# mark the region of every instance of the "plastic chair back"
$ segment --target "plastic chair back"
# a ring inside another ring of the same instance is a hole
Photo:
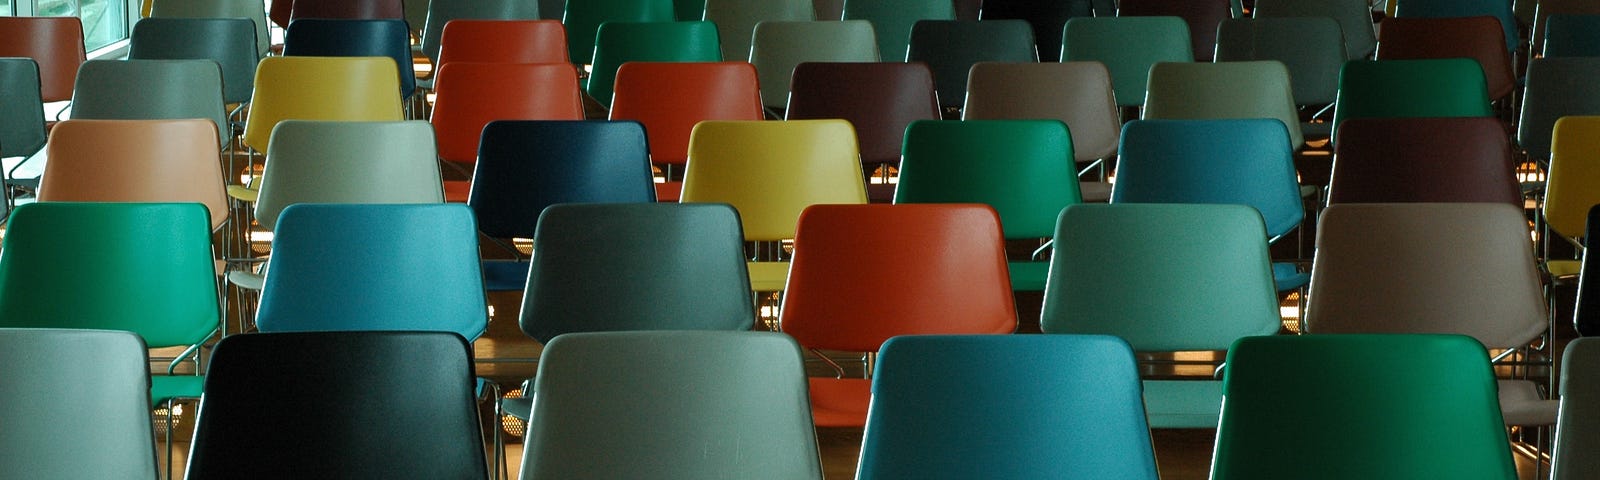
[[[1573,17],[1600,15],[1600,4],[1579,0],[1546,0],[1537,2],[1537,10],[1531,25],[1530,41],[1533,51],[1545,51],[1544,57],[1551,56],[1548,50],[1552,45],[1577,46],[1576,42],[1571,44],[1571,35],[1576,34],[1593,38],[1594,32],[1586,33],[1572,27],[1580,25],[1595,25],[1596,20],[1578,20],[1578,25],[1572,25]],[[1557,17],[1570,17],[1565,20],[1557,21],[1558,24],[1567,23],[1567,25],[1551,25],[1551,19]],[[1595,48],[1593,43],[1589,43],[1591,49]]]
[[[1215,61],[1220,62],[1232,62],[1274,60],[1281,62],[1287,69],[1296,105],[1324,105],[1333,103],[1337,95],[1339,72],[1346,59],[1344,40],[1338,21],[1325,17],[1265,17],[1261,18],[1244,18],[1223,20],[1218,29]]]
[[[293,0],[288,25],[292,25],[295,20],[304,19],[385,19],[404,20],[405,16],[402,0]]]
[[[290,119],[344,121],[397,121],[402,119],[397,68],[393,60],[385,57],[298,57],[276,56],[262,59],[258,67],[251,107],[246,120],[243,138],[244,144],[262,152],[268,146],[274,128],[281,121]]]
[[[757,68],[764,105],[771,108],[782,108],[786,103],[791,87],[792,75],[798,65],[805,62],[878,62],[880,58],[873,23],[863,20],[843,21],[765,21],[758,24],[753,32],[749,61]]]
[[[1271,118],[1279,120],[1287,130],[1290,149],[1297,149],[1305,143],[1287,68],[1280,62],[1268,60],[1239,62],[1164,62],[1154,64],[1150,69],[1148,89],[1142,114],[1144,119],[1234,119]]]
[[[421,121],[371,122],[345,122],[286,120],[277,129],[287,137],[274,141],[261,178],[261,194],[256,200],[255,212],[256,222],[262,229],[273,230],[284,207],[298,203],[434,203],[444,201],[439,186],[439,164],[434,152],[433,129]]]
[[[1500,23],[1503,33],[1502,39],[1508,52],[1517,51],[1521,44],[1518,21],[1514,15],[1511,3],[1503,0],[1405,0],[1396,2],[1394,18],[1450,18],[1488,16],[1494,18]]]
[[[1544,39],[1542,45],[1543,58],[1575,57],[1589,57],[1600,56],[1600,13],[1595,14],[1574,14],[1552,15],[1545,22]]]
[[[990,120],[986,121],[917,121],[908,128],[895,203],[981,203],[990,205],[998,212],[1007,239],[1048,238],[1053,233],[1057,214],[1065,207],[1082,201],[1072,161],[1072,140],[1065,124],[1054,120]]]
[[[262,332],[377,330],[443,331],[456,333],[467,339],[476,339],[487,327],[487,309],[478,254],[476,227],[471,209],[461,204],[299,204],[286,207],[278,221],[255,322]]]
[[[1230,119],[1226,120],[1141,120],[1128,123],[1123,130],[1116,182],[1111,197],[1112,203],[1212,203],[1249,205],[1261,213],[1269,238],[1277,238],[1294,230],[1305,218],[1291,149],[1284,140],[1288,135],[1282,123],[1269,119]]]
[[[924,20],[955,20],[954,6],[952,2],[939,0],[845,0],[842,12],[842,20],[866,20],[871,22],[876,30],[878,50],[882,58],[888,61],[900,61],[905,59],[908,51],[909,40],[915,23]]]
[[[907,56],[907,62],[926,62],[935,74],[939,100],[946,110],[959,110],[965,102],[968,74],[973,64],[982,61],[1015,62],[1038,62],[1031,27],[1023,20],[957,21],[923,20],[912,27]]]
[[[634,204],[559,205],[550,207],[540,216],[535,251],[521,308],[520,325],[526,334],[544,344],[561,335],[578,332],[646,330],[749,330],[756,318],[743,252],[743,240],[737,213],[725,204]]]
[[[1144,102],[1149,70],[1157,62],[1185,62],[1194,61],[1187,24],[1179,17],[1094,17],[1069,19],[1064,28],[1061,58],[1063,62],[1080,61],[1098,61],[1106,65],[1112,80],[1118,106],[1140,106]],[[1130,37],[1140,39],[1136,42],[1129,42]]]
[[[1312,273],[1309,301],[1302,326],[1309,333],[1452,333],[1472,336],[1484,345],[1499,348],[1521,346],[1544,333],[1548,324],[1537,268],[1529,244],[1529,228],[1520,208],[1502,204],[1343,204],[1328,206],[1318,224],[1317,248]]]
[[[1229,350],[1224,377],[1225,401],[1212,465],[1212,479],[1288,477],[1310,479],[1399,479],[1435,476],[1466,479],[1512,479],[1518,477],[1500,414],[1495,378],[1482,346],[1469,337],[1450,335],[1309,335],[1245,338]],[[1392,446],[1362,440],[1377,432],[1406,446],[1406,455],[1396,456]],[[1301,408],[1283,409],[1286,401]],[[1284,428],[1286,420],[1296,427]]]
[[[457,19],[444,27],[433,53],[434,64],[436,69],[446,63],[455,61],[497,63],[568,63],[565,30],[558,20],[487,20]]]
[[[655,201],[644,127],[636,122],[614,121],[513,121],[492,121],[485,127],[468,204],[474,209],[480,231],[494,238],[533,238],[538,216],[546,207],[561,203],[646,203]]]
[[[880,353],[857,479],[884,479],[952,477],[979,478],[1112,478],[1156,480],[1157,471],[1144,411],[1137,365],[1126,342],[1111,336],[1083,335],[1018,335],[1010,336],[908,336],[889,339]],[[995,362],[1000,357],[1014,361]],[[1050,408],[1028,407],[1049,404]]]
[[[229,103],[245,102],[250,100],[258,57],[254,44],[255,27],[249,22],[236,18],[148,18],[135,24],[130,39],[129,60],[162,60],[201,59],[216,62],[221,68],[222,100]],[[81,104],[74,102],[74,116],[78,113]],[[207,38],[202,42],[193,41],[197,38]]]
[[[84,63],[79,72],[72,105],[72,119],[207,119],[212,123],[215,139],[221,147],[232,141],[232,127],[225,107],[223,75],[214,61],[198,60],[97,60]]]
[[[212,229],[217,229],[228,219],[229,209],[221,169],[214,125],[207,121],[196,119],[161,120],[100,120],[74,119],[58,123],[52,130],[47,152],[49,159],[39,185],[38,199],[42,201],[95,202],[194,202],[204,204],[208,210]]]
[[[211,361],[187,468],[188,478],[293,477],[309,474],[345,477],[370,475],[448,479],[487,479],[484,451],[474,395],[474,369],[467,343],[456,334],[429,332],[318,332],[235,335],[219,343]]]
[[[1075,160],[1081,162],[1111,157],[1115,155],[1120,136],[1121,122],[1117,109],[1109,73],[1103,64],[1096,62],[1030,63],[1004,63],[980,62],[973,65],[968,81],[966,104],[962,112],[963,120],[1026,119],[1056,119],[1066,123],[1071,134]]]
[[[0,58],[0,157],[28,157],[42,149],[47,140],[45,125],[46,121],[40,94],[40,73],[36,62],[28,58]]]
[[[220,326],[216,275],[211,246],[211,226],[205,206],[198,204],[42,202],[18,206],[11,213],[3,243],[4,255],[0,255],[0,328],[59,328],[125,330],[139,334],[151,348],[193,345],[203,340]],[[88,235],[84,232],[109,232],[105,235]]]
[[[30,57],[38,64],[41,96],[44,102],[70,101],[78,68],[86,59],[82,22],[77,16],[60,17],[0,17],[0,57]]]
[[[1552,461],[1553,479],[1581,479],[1600,474],[1600,465],[1586,454],[1596,446],[1596,428],[1593,411],[1596,399],[1600,397],[1600,386],[1596,382],[1600,377],[1595,370],[1595,365],[1600,365],[1600,339],[1590,338],[1577,338],[1566,345],[1561,364],[1560,391],[1560,417],[1556,426],[1554,453]]]
[[[0,377],[0,411],[7,417],[6,434],[0,437],[0,448],[7,452],[0,460],[0,475],[12,478],[119,478],[156,480],[156,469],[151,412],[148,394],[150,379],[144,342],[131,332],[88,330],[24,329],[0,329],[0,363],[6,364],[7,374]],[[69,425],[93,425],[94,435],[78,435]],[[71,391],[73,386],[92,386],[92,392]]]
[[[643,124],[648,135],[651,162],[681,166],[687,162],[689,138],[694,125],[704,120],[764,120],[756,69],[749,62],[734,62],[631,62],[623,64],[618,68],[615,84],[615,96],[610,114],[611,120],[634,120]],[[677,200],[674,194],[669,200]]]
[[[268,19],[272,24],[276,25],[280,28],[287,28],[290,18],[295,0],[270,0],[267,10]]]
[[[242,18],[249,20],[253,26],[253,42],[256,47],[255,53],[259,57],[265,57],[269,51],[270,37],[267,27],[267,15],[260,0],[151,0],[149,18],[178,18],[197,19]],[[134,25],[134,31],[140,29],[139,25],[146,22],[142,20]],[[205,36],[192,38],[218,39],[222,37]],[[205,46],[195,45],[190,48],[208,48]],[[210,42],[193,42],[197,43],[212,43]]]
[[[1512,154],[1504,126],[1497,119],[1485,117],[1431,118],[1355,119],[1344,123],[1334,148],[1336,154],[1328,196],[1328,203],[1467,202],[1504,203],[1519,207],[1525,203],[1514,172]]]
[[[548,28],[549,24],[560,25],[559,21],[533,24],[539,34],[531,39],[538,39],[540,43],[523,43],[523,38],[517,34],[524,31],[517,26],[532,26],[527,23],[541,19],[539,3],[535,1],[505,0],[429,0],[420,38],[421,50],[434,66],[442,65],[440,54],[444,45],[443,39],[451,21],[462,20],[472,23],[488,21],[465,29],[463,36],[481,33],[474,41],[465,43],[463,54],[471,54],[478,49],[492,50],[498,56],[530,51],[559,51],[560,61],[565,62],[567,53],[564,28]],[[543,63],[535,61],[516,61],[508,63]],[[555,34],[558,38],[550,39],[547,34]],[[513,21],[502,25],[496,21]],[[530,46],[537,46],[545,48],[526,48]],[[483,61],[474,59],[467,61]]]
[[[1516,140],[1531,159],[1549,159],[1552,155],[1552,141],[1554,126],[1560,118],[1570,116],[1600,115],[1600,85],[1593,81],[1600,73],[1600,58],[1590,57],[1535,58],[1528,63],[1521,113],[1517,126]]]
[[[431,120],[438,137],[440,158],[453,162],[474,163],[484,125],[495,120],[580,120],[584,118],[578,89],[576,72],[570,64],[509,64],[453,62],[439,69],[435,83],[436,98]]]
[[[839,118],[849,121],[855,129],[861,152],[862,163],[868,165],[898,165],[907,125],[919,120],[938,120],[940,116],[934,77],[927,65],[919,62],[825,63],[807,62],[795,66],[785,118],[790,120]]]
[[[1143,16],[1176,16],[1182,18],[1187,23],[1194,60],[1199,61],[1213,57],[1216,43],[1216,36],[1219,23],[1234,17],[1229,0],[1118,0],[1117,5],[1117,15],[1126,17]]]
[[[590,97],[610,108],[618,70],[626,62],[718,62],[722,60],[716,26],[708,21],[691,22],[666,22],[640,23],[612,22],[601,26],[597,34],[593,67],[585,87]]]
[[[867,203],[854,132],[847,120],[831,120],[761,121],[710,121],[701,123],[692,131],[681,202],[729,203],[739,211],[746,240],[754,241],[794,239],[796,224],[802,210],[813,204],[856,204]]]
[[[1546,223],[1555,233],[1571,238],[1577,238],[1586,231],[1586,221],[1589,210],[1600,202],[1600,194],[1594,187],[1600,178],[1600,140],[1600,116],[1571,116],[1562,118],[1555,123],[1543,214]]]
[[[404,20],[396,19],[305,18],[294,21],[285,32],[283,54],[287,56],[386,57],[393,59],[397,66],[400,95],[403,99],[412,95],[416,88],[408,28]]]
[[[1343,120],[1355,118],[1416,117],[1489,117],[1492,113],[1483,70],[1475,60],[1464,58],[1445,59],[1350,61],[1341,69],[1340,84],[1333,120],[1335,133]]]
[[[1590,257],[1585,250],[1581,263],[1574,310],[1574,327],[1581,336],[1593,336],[1600,331],[1600,302],[1600,298],[1595,289],[1600,287],[1592,275],[1600,275],[1600,260],[1600,256]],[[1600,238],[1594,235],[1600,234],[1600,208],[1591,207],[1586,225],[1585,238]],[[1563,380],[1563,388],[1567,381]]]
[[[589,64],[593,58],[598,30],[605,22],[671,22],[676,20],[673,0],[568,0],[562,20],[567,32],[567,43],[569,50],[569,57],[574,62],[580,64]]]
[[[1039,60],[1043,62],[1056,62],[1060,60],[1062,32],[1065,24],[1070,18],[1094,16],[1097,12],[1101,16],[1113,16],[1116,9],[1109,0],[1072,0],[1043,2],[1032,0],[988,0],[983,2],[980,17],[986,21],[993,20],[1016,19],[1026,20],[1032,27]]]
[[[722,43],[722,56],[724,60],[748,60],[753,32],[757,24],[766,21],[809,21],[820,20],[815,16],[813,2],[809,0],[781,0],[761,2],[751,2],[744,0],[705,0],[705,15],[704,20],[713,22],[717,25]]]
[[[575,477],[693,479],[726,476],[742,478],[813,479],[822,477],[815,432],[807,407],[806,390],[800,351],[792,339],[770,332],[684,332],[577,333],[558,337],[545,347],[534,382],[539,395],[531,416],[521,470],[528,478],[571,478]]]
[[[1327,17],[1337,21],[1343,34],[1344,50],[1348,60],[1369,58],[1377,47],[1376,30],[1374,24],[1371,5],[1365,0],[1257,0],[1254,4],[1252,11],[1253,18]]]
[[[1485,73],[1489,98],[1500,99],[1509,96],[1517,86],[1510,53],[1504,47],[1504,38],[1498,21],[1490,16],[1454,18],[1396,18],[1392,21],[1386,20],[1380,36],[1380,46],[1376,54],[1378,60],[1390,60],[1440,58],[1470,58],[1476,60]]]

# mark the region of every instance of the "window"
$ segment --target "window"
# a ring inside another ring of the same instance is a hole
[[[128,34],[128,0],[35,0],[33,16],[77,16],[82,18],[87,49],[92,51],[126,38]],[[11,0],[0,0],[9,4]]]

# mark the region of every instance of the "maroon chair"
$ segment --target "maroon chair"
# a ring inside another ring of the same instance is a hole
[[[71,100],[78,68],[86,59],[84,36],[81,20],[76,17],[0,17],[0,57],[30,57],[38,64],[42,99],[45,103]]]
[[[1174,16],[1183,18],[1189,27],[1194,58],[1198,60],[1213,58],[1216,44],[1216,35],[1219,24],[1224,20],[1232,18],[1231,4],[1229,0],[1120,0],[1116,16]]]
[[[268,9],[268,19],[280,28],[287,28],[295,1],[293,0],[272,0]]]
[[[1523,200],[1514,171],[1512,152],[1504,126],[1495,118],[1474,117],[1470,118],[1375,118],[1353,119],[1341,123],[1335,145],[1335,155],[1328,204],[1355,203],[1459,202],[1504,203],[1522,208]]]
[[[1399,18],[1385,19],[1379,37],[1376,59],[1387,60],[1449,58],[1471,58],[1477,60],[1484,71],[1490,99],[1504,99],[1517,87],[1511,56],[1506,48],[1503,30],[1499,21],[1491,16],[1451,18]]]
[[[884,168],[882,183],[868,183],[869,200],[888,203],[893,197],[893,185],[887,181],[889,168],[898,166],[906,128],[912,121],[941,118],[932,73],[926,64],[920,62],[842,63],[822,63],[809,62],[799,64],[794,71],[786,114],[788,120],[843,118],[855,126],[864,171],[870,175],[875,169]]]
[[[404,19],[404,6],[402,0],[293,0],[289,20],[301,18],[369,19]]]

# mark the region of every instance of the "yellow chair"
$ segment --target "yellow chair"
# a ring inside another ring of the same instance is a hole
[[[1551,153],[1543,213],[1547,233],[1576,243],[1574,239],[1584,236],[1589,209],[1600,203],[1600,189],[1593,188],[1600,180],[1600,116],[1567,116],[1556,120],[1551,141]],[[1577,276],[1581,264],[1577,259],[1561,260],[1550,259],[1547,251],[1545,267],[1554,278]]]
[[[847,121],[833,119],[785,121],[709,121],[698,124],[691,133],[681,202],[719,202],[732,204],[740,213],[745,239],[758,244],[757,261],[748,264],[753,291],[781,291],[786,283],[788,265],[779,242],[794,238],[800,211],[813,204],[866,204],[867,200],[854,129]]]

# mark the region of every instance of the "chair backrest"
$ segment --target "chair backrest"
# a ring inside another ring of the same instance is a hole
[[[1346,59],[1344,41],[1338,21],[1325,17],[1263,17],[1226,19],[1219,25],[1215,58],[1216,62],[1229,62],[1263,60],[1275,60],[1283,63],[1289,72],[1290,84],[1297,105],[1324,105],[1334,103],[1338,89],[1339,72]]]
[[[1038,62],[1031,27],[1023,20],[960,21],[953,20],[922,20],[912,27],[907,56],[907,62],[926,62],[934,73],[940,104],[948,111],[959,111],[965,103],[968,74],[973,64],[982,61],[1013,62]]]
[[[520,312],[520,326],[527,335],[545,344],[560,335],[577,332],[644,330],[749,330],[755,318],[737,211],[724,204],[633,204],[554,205],[539,217],[535,251]]]
[[[1154,64],[1150,70],[1147,93],[1142,114],[1144,119],[1229,119],[1272,118],[1282,122],[1287,131],[1290,148],[1297,149],[1305,143],[1292,90],[1290,73],[1282,62],[1266,60],[1235,62],[1162,62]]]
[[[400,94],[402,98],[411,96],[416,87],[410,44],[410,32],[405,21],[397,19],[303,18],[295,20],[285,32],[283,54],[288,56],[385,57],[392,59],[397,67]]]
[[[580,120],[584,118],[581,96],[574,66],[564,63],[529,64],[453,62],[439,68],[435,78],[435,101],[430,121],[437,132],[440,158],[453,162],[474,163],[484,126],[493,120]]]
[[[209,212],[211,227],[217,229],[229,218],[229,207],[219,160],[215,126],[208,121],[196,119],[157,120],[100,120],[74,119],[60,122],[52,130],[47,149],[49,161],[40,180],[38,195],[39,201],[104,202],[194,202],[204,204]]]
[[[601,25],[607,22],[671,22],[676,20],[673,0],[568,0],[562,18],[567,34],[568,55],[572,62],[579,64],[590,64],[596,45],[597,33]]]
[[[1505,48],[1509,52],[1518,50],[1521,44],[1521,36],[1519,32],[1519,23],[1514,15],[1511,3],[1503,0],[1405,0],[1396,2],[1394,18],[1450,18],[1488,16],[1497,20],[1502,28]]]
[[[812,0],[781,0],[758,2],[752,2],[744,0],[705,0],[705,20],[717,24],[722,47],[722,56],[724,60],[748,60],[753,32],[757,24],[767,21],[812,21],[819,20],[814,13],[814,6]]]
[[[1280,329],[1280,317],[1261,216],[1248,206],[1213,204],[1085,204],[1066,207],[1060,214],[1040,322],[1045,333],[1106,334],[1123,338],[1137,351],[1222,350],[1243,336],[1269,335]]]
[[[433,203],[443,201],[439,168],[435,153],[433,130],[427,123],[419,121],[360,122],[288,120],[277,129],[286,136],[280,139],[274,135],[273,149],[265,164],[254,212],[258,226],[268,230],[274,229],[280,212],[294,203]]]
[[[249,21],[236,18],[159,18],[153,17],[135,23],[131,36],[128,56],[130,60],[160,60],[201,59],[216,62],[221,68],[222,99],[229,103],[249,102],[259,55],[254,45],[255,28]],[[74,116],[78,113],[80,104],[74,103]],[[193,41],[203,37],[208,41]]]
[[[280,28],[286,28],[289,22],[295,0],[271,0],[267,7],[267,15],[270,22]]]
[[[764,105],[781,109],[786,103],[791,87],[792,74],[801,62],[878,62],[880,58],[873,24],[865,20],[843,21],[765,21],[757,24],[753,33],[749,61],[757,68]]]
[[[458,61],[497,63],[569,63],[565,30],[558,20],[488,20],[458,19],[445,26],[435,53],[435,70],[446,63]]]
[[[990,206],[971,204],[911,205],[878,205],[821,205],[808,208],[800,217],[794,256],[780,314],[781,329],[807,348],[855,351],[877,351],[888,338],[899,335],[952,334],[1002,334],[1014,332],[1017,324],[999,218]]]
[[[571,478],[575,477],[688,479],[727,476],[742,478],[813,479],[821,477],[819,454],[810,412],[800,350],[791,338],[772,332],[679,332],[577,333],[558,337],[543,349],[534,387],[538,394],[528,427],[521,469],[528,478]]]
[[[1557,17],[1570,17],[1566,20],[1559,21],[1556,23],[1571,22],[1573,17],[1600,15],[1600,4],[1579,0],[1544,0],[1538,2],[1534,20],[1531,25],[1530,42],[1533,51],[1547,50],[1552,44],[1553,38],[1561,38],[1556,44],[1565,43],[1569,40],[1560,36],[1575,34],[1570,25],[1551,26],[1551,19]],[[1588,20],[1588,25],[1594,25],[1595,20]],[[1548,52],[1544,56],[1550,56]],[[1580,20],[1580,24],[1585,22]]]
[[[1121,122],[1109,73],[1103,64],[1096,62],[1072,62],[1014,63],[980,62],[973,65],[968,77],[966,103],[961,115],[964,120],[1037,119],[1056,119],[1066,123],[1071,134],[1075,160],[1081,162],[1107,158],[1115,155],[1120,136]]]
[[[867,20],[873,24],[876,32],[878,49],[882,58],[888,61],[900,61],[905,60],[912,31],[915,23],[922,20],[955,20],[954,3],[944,0],[845,0],[842,11],[842,20]]]
[[[1253,18],[1312,17],[1325,17],[1334,19],[1339,23],[1343,36],[1346,58],[1350,60],[1369,58],[1377,47],[1376,31],[1371,6],[1366,0],[1256,0],[1252,12]]]
[[[1469,202],[1504,203],[1520,207],[1525,203],[1515,174],[1510,142],[1499,120],[1487,117],[1459,117],[1455,118],[1382,118],[1356,119],[1345,122],[1334,146],[1335,157],[1328,197],[1328,203]]]
[[[561,203],[645,203],[655,201],[644,125],[628,121],[507,121],[492,121],[485,127],[467,204],[476,212],[479,230],[488,236],[500,238],[533,238],[540,213],[549,206]]]
[[[822,63],[806,62],[795,67],[785,115],[788,120],[837,118],[848,120],[854,127],[861,151],[861,161],[867,165],[898,164],[907,126],[916,120],[938,120],[940,116],[934,76],[927,64],[919,62]]]
[[[977,120],[971,121],[920,121],[912,123],[907,131],[899,183],[895,192],[894,203],[981,203],[989,205],[998,212],[1007,239],[1047,238],[1053,233],[1056,217],[1064,206],[1080,203],[1081,195],[1072,158],[1072,140],[1066,125],[1056,120]]]
[[[0,410],[8,419],[0,445],[8,453],[0,458],[0,475],[13,478],[102,478],[157,479],[149,396],[149,365],[144,343],[136,334],[122,331],[0,328],[0,363],[6,365],[7,374],[0,377]],[[92,436],[70,427],[76,425],[93,426]],[[75,391],[74,386],[92,386],[92,391]]]
[[[1361,478],[1386,480],[1425,477],[1473,479],[1511,479],[1517,477],[1498,402],[1495,377],[1482,346],[1469,337],[1449,335],[1310,335],[1246,338],[1229,350],[1223,383],[1225,395],[1211,472],[1213,478],[1274,478],[1282,476],[1315,480]],[[1395,455],[1392,442],[1382,445],[1362,440],[1376,433],[1406,446],[1406,455]],[[1298,408],[1283,410],[1286,401]]]
[[[729,203],[739,211],[746,240],[756,241],[792,239],[802,210],[813,204],[861,204],[867,201],[857,145],[852,127],[846,120],[759,121],[708,121],[697,125],[691,135],[681,201]]]
[[[982,20],[1020,19],[1028,21],[1032,28],[1039,60],[1043,62],[1055,62],[1060,60],[1062,32],[1064,25],[1070,18],[1094,16],[1097,12],[1102,16],[1112,16],[1115,12],[1115,7],[1108,0],[1073,0],[1042,2],[1031,0],[988,0],[983,2],[980,14]]]
[[[411,37],[415,39],[420,39],[427,19],[427,15],[433,0],[411,0],[404,2],[403,8],[403,19],[407,23],[411,33]],[[537,8],[536,4],[529,8]]]
[[[1118,0],[1117,5],[1117,15],[1130,17],[1137,16],[1176,16],[1182,18],[1187,23],[1194,60],[1199,61],[1210,58],[1214,55],[1218,25],[1223,20],[1233,18],[1230,0]]]
[[[275,56],[262,59],[258,67],[251,107],[247,116],[243,137],[244,144],[259,151],[268,147],[275,125],[284,120],[398,121],[402,119],[397,68],[393,60],[385,57],[301,57]]]
[[[1380,60],[1443,58],[1469,58],[1477,61],[1484,71],[1489,98],[1500,99],[1509,96],[1517,85],[1510,52],[1504,48],[1505,43],[1499,22],[1491,16],[1451,18],[1396,18],[1391,21],[1386,20],[1380,35],[1376,58]]]
[[[718,62],[722,60],[716,26],[709,21],[689,22],[609,22],[598,29],[592,70],[584,88],[592,98],[607,107],[611,105],[618,69],[626,62]]]
[[[1593,336],[1600,331],[1600,283],[1600,279],[1596,279],[1595,275],[1600,275],[1600,255],[1589,256],[1586,249],[1582,257],[1574,308],[1574,327],[1581,336]],[[1600,208],[1591,207],[1586,225],[1585,238],[1600,238]]]
[[[1597,416],[1592,412],[1600,396],[1600,373],[1595,366],[1600,364],[1600,339],[1590,338],[1576,338],[1566,345],[1561,364],[1560,385],[1561,406],[1555,434],[1555,441],[1552,465],[1553,479],[1575,479],[1588,478],[1600,473],[1600,464],[1587,454],[1597,447],[1596,442],[1600,437],[1595,435]]]
[[[432,332],[315,332],[235,335],[220,342],[212,358],[186,470],[189,478],[231,478],[261,475],[287,477],[308,475],[338,477],[371,475],[463,479],[488,478],[474,394],[474,368],[467,343],[455,334]]]
[[[386,19],[405,20],[404,6],[401,0],[293,0],[287,28],[299,19]]]
[[[429,0],[426,21],[422,26],[420,41],[422,51],[435,66],[440,65],[444,37],[451,21],[460,20],[471,22],[488,21],[465,29],[468,33],[459,34],[467,37],[475,32],[482,32],[483,36],[477,37],[466,50],[487,49],[500,53],[546,51],[553,52],[559,48],[561,62],[568,61],[564,28],[537,28],[540,33],[553,34],[559,38],[551,39],[542,35],[533,38],[544,40],[538,43],[523,43],[523,37],[518,36],[518,26],[551,25],[560,26],[559,20],[553,20],[548,23],[531,23],[541,18],[539,4],[535,1],[505,0]],[[503,24],[496,21],[513,21]],[[535,45],[542,48],[528,48]],[[462,51],[469,54],[474,52]]]
[[[1600,115],[1600,84],[1591,81],[1600,75],[1600,58],[1592,57],[1535,58],[1528,63],[1521,113],[1517,126],[1516,138],[1518,143],[1532,159],[1546,159],[1552,157],[1552,139],[1554,127],[1560,118],[1570,116]]]
[[[95,60],[84,63],[79,72],[73,97],[72,119],[205,119],[210,121],[220,146],[225,146],[232,141],[232,129],[224,102],[224,78],[216,63],[209,60]]]
[[[621,65],[616,74],[615,95],[609,115],[612,120],[635,120],[643,124],[648,135],[651,162],[683,166],[687,161],[689,139],[693,127],[702,120],[763,120],[764,116],[755,68],[746,61],[729,62],[630,62]]]
[[[1412,203],[1408,204],[1343,204],[1328,206],[1318,224],[1316,253],[1303,327],[1309,333],[1449,333],[1469,335],[1493,349],[1523,345],[1545,331],[1548,323],[1540,282],[1530,246],[1529,228],[1520,208],[1504,204],[1470,203]]]
[[[0,263],[0,328],[63,328],[128,330],[139,334],[151,348],[193,345],[203,340],[220,326],[216,276],[211,243],[211,225],[204,205],[192,204],[42,202],[18,206],[9,217]],[[85,232],[106,232],[102,235],[90,235]]]
[[[276,226],[272,254],[268,261],[255,324],[264,332],[371,330],[403,330],[452,332],[473,340],[484,332],[488,317],[478,252],[476,227],[471,209],[460,204],[296,204],[284,209]]]
[[[39,151],[47,142],[46,121],[40,91],[40,72],[36,62],[29,58],[0,58],[0,157],[28,157]]]
[[[1292,152],[1284,140],[1288,135],[1282,123],[1269,119],[1230,119],[1226,120],[1141,120],[1130,122],[1123,129],[1116,183],[1111,194],[1112,203],[1215,203],[1248,205],[1259,211],[1264,220],[1268,236],[1275,239],[1289,233],[1303,222],[1304,212]]]
[[[1570,238],[1579,238],[1586,230],[1586,219],[1591,208],[1600,203],[1600,194],[1594,187],[1600,180],[1600,133],[1600,116],[1569,116],[1556,121],[1552,136],[1549,169],[1544,206],[1542,213],[1547,224],[1554,233]]]
[[[28,57],[37,62],[43,102],[70,101],[78,66],[86,61],[86,55],[82,22],[77,16],[59,17],[0,17],[0,57]]]
[[[1595,14],[1571,14],[1553,15],[1546,19],[1543,39],[1543,43],[1535,44],[1541,46],[1544,58],[1573,57],[1587,57],[1600,56],[1600,13]]]
[[[267,14],[260,0],[151,0],[149,18],[180,18],[197,19],[242,18],[249,20],[253,26],[254,35],[251,41],[255,46],[256,56],[265,57],[269,51],[270,37],[267,27]],[[134,31],[140,29],[138,25],[146,22],[142,20],[134,25]],[[188,38],[220,38],[206,36]]]
[[[1341,70],[1339,91],[1333,119],[1334,132],[1343,120],[1355,118],[1415,117],[1487,117],[1492,115],[1483,69],[1475,60],[1464,58],[1445,59],[1349,61]]]
[[[891,338],[881,350],[872,387],[873,397],[856,478],[864,480],[943,477],[986,478],[1114,478],[1156,480],[1157,472],[1141,394],[1142,388],[1134,356],[1127,343],[1115,337],[1094,335],[1010,335],[1006,336],[910,336]],[[1002,357],[1016,361],[994,362]]]
[[[1061,57],[1061,61],[1098,61],[1105,64],[1110,73],[1118,106],[1140,106],[1144,102],[1149,70],[1157,62],[1194,62],[1187,24],[1179,17],[1081,17],[1069,19],[1064,27]]]

